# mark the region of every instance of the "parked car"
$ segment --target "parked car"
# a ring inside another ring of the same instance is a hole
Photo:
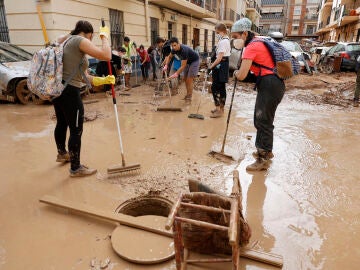
[[[357,62],[356,60],[360,53],[360,42],[352,42],[348,43],[340,42],[334,46],[326,52],[324,56],[319,60],[319,66],[320,70],[324,70],[329,73],[333,71],[333,64],[336,57],[341,57],[341,61],[340,70],[355,70]]]
[[[13,102],[18,101],[23,104],[42,104],[45,102],[31,92],[27,87],[27,77],[29,73],[30,63],[31,58],[32,60],[32,54],[28,52],[17,46],[4,42],[0,42],[0,100],[4,100]]]
[[[300,66],[302,70],[304,70],[309,73],[313,73],[312,72],[309,65],[310,59],[311,59],[309,54],[303,51],[299,44],[295,42],[286,40],[282,41],[279,43],[284,46],[291,54],[291,55],[299,61]]]

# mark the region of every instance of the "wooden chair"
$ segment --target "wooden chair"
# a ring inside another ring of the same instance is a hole
[[[233,171],[233,187],[230,197],[220,196],[222,195],[199,192],[195,192],[186,194],[182,194],[174,205],[169,215],[165,228],[168,230],[173,227],[176,265],[177,270],[185,270],[187,263],[207,263],[232,262],[232,269],[237,270],[239,266],[239,259],[240,251],[239,247],[240,227],[240,219],[239,208],[241,212],[241,191],[238,170]],[[223,257],[204,259],[188,259],[189,251],[211,254],[230,254],[231,258]]]

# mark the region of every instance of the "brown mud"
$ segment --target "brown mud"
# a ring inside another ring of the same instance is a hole
[[[93,269],[90,262],[111,259],[107,269],[176,269],[174,260],[151,266],[136,265],[119,258],[111,247],[110,235],[116,226],[101,220],[76,214],[40,204],[38,199],[47,194],[69,201],[85,203],[102,210],[115,211],[120,204],[129,198],[150,193],[160,195],[175,201],[180,192],[188,192],[188,178],[199,180],[216,190],[230,194],[232,184],[231,171],[238,168],[243,191],[243,203],[244,213],[253,231],[250,245],[257,249],[282,255],[284,259],[284,269],[357,269],[360,243],[358,164],[360,153],[358,141],[360,136],[359,109],[350,106],[354,88],[355,74],[343,73],[337,75],[300,75],[286,82],[287,91],[275,117],[274,159],[268,172],[248,174],[244,168],[253,160],[251,154],[254,149],[255,131],[253,124],[253,109],[256,95],[252,85],[240,83],[236,93],[225,152],[234,156],[239,161],[225,164],[207,155],[211,149],[219,151],[224,133],[226,118],[210,119],[210,111],[213,107],[211,95],[207,94],[203,99],[199,112],[205,116],[205,120],[189,119],[186,115],[196,112],[200,94],[195,92],[191,105],[180,99],[184,94],[184,85],[180,86],[181,93],[173,98],[174,105],[183,108],[183,112],[155,112],[158,105],[170,105],[167,97],[153,98],[153,87],[143,86],[132,89],[129,96],[117,96],[119,114],[124,144],[125,158],[128,163],[140,163],[142,168],[140,175],[128,175],[109,179],[106,175],[106,167],[121,163],[121,158],[111,97],[101,93],[93,95],[100,102],[85,104],[85,111],[95,119],[84,124],[81,159],[84,164],[98,169],[99,173],[95,176],[78,179],[69,178],[69,165],[56,163],[56,152],[53,134],[55,124],[52,105],[24,106],[16,104],[1,104],[0,119],[0,165],[1,173],[0,194],[0,269]],[[242,258],[240,269],[276,269],[269,266]],[[230,269],[230,264],[188,266],[188,269]],[[229,84],[228,103],[233,88]]]

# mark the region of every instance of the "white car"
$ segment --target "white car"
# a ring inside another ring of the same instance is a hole
[[[4,42],[0,42],[0,100],[3,100],[13,102],[18,101],[23,104],[42,104],[45,102],[32,93],[27,87],[27,78],[29,73],[30,65],[30,61],[32,58],[32,54],[28,52],[17,46]]]

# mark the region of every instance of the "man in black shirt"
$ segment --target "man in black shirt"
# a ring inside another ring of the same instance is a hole
[[[176,37],[172,37],[170,40],[171,47],[172,49],[169,55],[165,60],[165,65],[163,70],[167,70],[167,66],[175,54],[181,61],[181,67],[172,75],[168,78],[177,78],[181,72],[184,72],[184,79],[186,86],[187,93],[183,100],[191,101],[193,89],[193,80],[196,76],[197,78],[200,63],[200,59],[198,54],[194,50],[187,46],[179,43],[178,39]]]

